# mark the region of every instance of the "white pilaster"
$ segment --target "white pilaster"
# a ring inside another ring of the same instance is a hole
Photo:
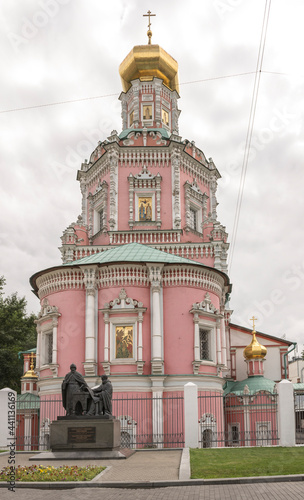
[[[84,282],[86,290],[86,304],[85,327],[85,358],[84,365],[85,375],[96,375],[96,361],[97,357],[95,331],[96,333],[95,322],[96,314],[95,299],[97,284],[97,279],[96,275],[97,271],[96,267],[83,268],[84,276]]]
[[[227,352],[226,333],[225,323],[224,316],[221,320],[220,325],[221,323],[221,336],[222,354],[222,363],[226,368],[227,364]]]
[[[53,345],[52,358],[52,362],[53,364],[57,364],[57,338],[58,322],[57,317],[55,320],[54,318],[52,322],[53,328]]]
[[[151,344],[152,352],[152,357],[151,361],[152,369],[152,374],[163,374],[163,361],[162,348],[163,340],[162,335],[161,296],[161,290],[162,272],[163,264],[152,265],[148,264],[149,272],[149,276],[151,284],[152,302],[152,346]]]
[[[278,397],[278,422],[279,428],[280,446],[295,446],[295,424],[294,405],[294,401],[293,384],[288,380],[283,380],[276,385],[277,389]]]
[[[184,385],[184,405],[185,427],[185,448],[191,447],[192,448],[197,448],[199,439],[198,438],[198,392],[197,385],[190,382]]]
[[[221,345],[221,336],[220,323],[218,320],[216,323],[216,336],[217,354],[217,364],[220,365],[222,364]]]

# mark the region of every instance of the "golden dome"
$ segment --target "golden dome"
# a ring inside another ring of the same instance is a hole
[[[131,80],[139,79],[142,81],[151,81],[155,77],[161,78],[168,87],[172,90],[179,92],[178,71],[178,62],[170,56],[167,52],[158,45],[146,45],[133,46],[133,48],[120,65],[119,70],[122,83],[123,91],[127,92],[131,86]]]
[[[257,359],[262,359],[266,356],[267,352],[267,349],[257,341],[256,336],[256,332],[257,331],[253,330],[252,335],[252,340],[250,344],[244,349],[243,354],[246,360]]]
[[[23,378],[38,378],[38,376],[36,372],[35,374],[34,367],[34,355],[35,354],[31,353],[30,361],[30,365],[29,369],[23,376]]]

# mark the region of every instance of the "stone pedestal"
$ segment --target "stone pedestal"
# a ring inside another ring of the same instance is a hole
[[[120,444],[120,424],[119,420],[111,419],[85,418],[87,419],[62,419],[52,422],[50,429],[50,447],[52,451],[84,451],[101,450],[105,451],[112,450],[119,450]]]
[[[50,444],[51,452],[40,453],[39,456],[31,457],[31,459],[47,460],[68,459],[91,459],[126,458],[120,451],[120,420],[111,418],[75,416],[71,418],[67,417],[62,417],[57,420],[52,422],[50,426]]]

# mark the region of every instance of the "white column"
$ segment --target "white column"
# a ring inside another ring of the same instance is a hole
[[[295,424],[294,401],[293,384],[287,380],[283,380],[276,385],[277,389],[278,397],[278,416],[279,436],[280,440],[279,444],[282,446],[295,446]]]
[[[221,334],[220,327],[220,323],[217,319],[216,326],[216,336],[217,354],[217,364],[220,365],[222,364],[221,347]]]
[[[162,357],[162,341],[161,328],[160,305],[160,288],[159,284],[152,287],[152,312],[153,322],[152,345],[152,360],[160,360]]]
[[[157,445],[158,449],[163,447],[163,390],[152,392],[153,396],[152,420],[153,436],[153,443]]]
[[[37,329],[37,339],[36,356],[36,369],[40,368],[41,360],[41,334],[41,329]]]
[[[31,425],[32,419],[31,410],[26,411],[25,409],[24,422],[24,451],[31,450],[31,436],[32,432]]]
[[[163,343],[162,334],[161,311],[161,288],[162,272],[163,264],[157,265],[151,265],[147,264],[150,273],[150,277],[152,298],[152,343],[151,347],[152,353],[151,359],[152,371],[152,375],[157,374],[163,374],[162,341]]]
[[[95,290],[90,289],[87,290],[86,313],[86,327],[85,350],[85,362],[95,362],[95,302]]]
[[[104,317],[105,328],[104,343],[104,362],[108,362],[109,360],[109,314],[105,312]]]
[[[57,364],[57,335],[58,321],[57,319],[53,319],[52,323],[53,327],[53,343],[52,358],[52,362],[53,364]]]
[[[137,359],[138,361],[142,361],[143,344],[142,335],[142,330],[143,314],[140,312],[138,316],[138,344]]]
[[[200,359],[200,354],[199,335],[199,319],[197,314],[195,314],[194,317],[194,361],[199,361]]]
[[[223,317],[221,320],[221,335],[222,353],[222,364],[225,366],[227,366],[227,351],[226,340],[226,336],[225,321]]]
[[[184,405],[185,427],[185,448],[197,448],[199,444],[198,433],[198,392],[197,385],[190,382],[184,385]]]
[[[97,356],[96,349],[95,326],[95,315],[96,317],[95,298],[97,285],[97,281],[96,274],[97,268],[93,267],[89,267],[83,269],[84,275],[84,282],[86,289],[86,305],[85,328],[85,358],[84,365],[85,375],[89,376],[96,375],[96,360]]]

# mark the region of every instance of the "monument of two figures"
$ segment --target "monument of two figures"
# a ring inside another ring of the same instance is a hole
[[[102,382],[98,387],[90,388],[82,375],[76,371],[76,364],[70,364],[70,371],[64,378],[62,385],[62,402],[67,414],[58,418],[51,424],[50,443],[52,452],[57,456],[62,458],[62,451],[66,458],[125,458],[119,451],[120,445],[120,422],[112,414],[112,396],[113,390],[111,382],[106,375],[102,375]]]
[[[63,407],[65,408],[67,417],[75,415],[98,416],[103,415],[107,418],[112,417],[112,396],[113,390],[111,382],[106,375],[102,375],[102,384],[95,388],[91,389],[87,384],[84,378],[80,373],[76,371],[76,365],[71,363],[70,372],[66,375],[62,384],[62,397]]]

